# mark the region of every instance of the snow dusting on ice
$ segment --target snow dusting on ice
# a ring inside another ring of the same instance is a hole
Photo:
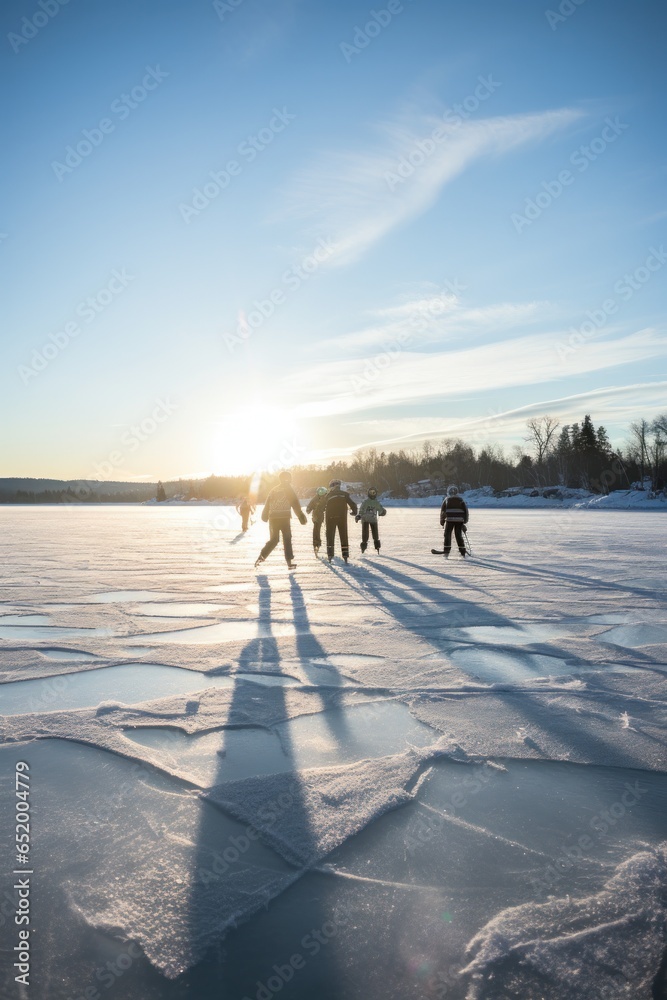
[[[0,507],[2,601],[0,607],[0,841],[4,862],[11,857],[13,768],[19,758],[30,762],[42,935],[35,935],[35,995],[61,1000],[107,993],[99,972],[125,954],[130,963],[112,975],[109,993],[132,1000],[296,998],[499,1000],[665,996],[667,773],[667,617],[665,509],[631,498],[635,510],[614,509],[621,500],[510,498],[514,510],[482,494],[471,498],[471,560],[430,555],[443,541],[432,499],[391,507],[381,524],[382,555],[361,555],[353,522],[351,564],[314,558],[308,529],[294,524],[297,570],[289,574],[279,549],[257,571],[253,564],[267,533],[260,521],[244,536],[207,504],[128,507]],[[1,971],[0,990],[8,991],[12,971]]]

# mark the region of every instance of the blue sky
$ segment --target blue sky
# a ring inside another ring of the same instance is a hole
[[[320,461],[372,444],[386,449],[454,436],[509,446],[522,442],[526,418],[550,412],[565,424],[590,412],[621,445],[630,420],[667,410],[665,127],[664,4],[656,2],[492,0],[400,0],[374,5],[344,0],[218,0],[85,0],[10,0],[0,12],[5,102],[6,198],[0,224],[8,307],[2,335],[3,475],[151,479],[248,469],[271,462]]]

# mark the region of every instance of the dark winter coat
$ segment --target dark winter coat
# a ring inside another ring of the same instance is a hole
[[[321,496],[316,494],[309,502],[306,508],[306,513],[312,513],[312,518],[314,523],[322,521],[324,517],[325,501],[326,503],[327,494]]]
[[[440,523],[443,527],[445,522],[455,524],[467,524],[469,517],[469,513],[467,505],[464,499],[459,495],[454,495],[445,498],[442,504],[440,514]]]
[[[351,498],[349,493],[338,488],[332,488],[323,499],[326,521],[344,519],[346,515],[348,506],[355,516],[357,512],[357,505]]]
[[[261,517],[265,522],[272,518],[291,518],[292,509],[301,522],[305,523],[305,516],[301,509],[300,503],[293,488],[288,484],[281,483],[273,488],[267,496]]]

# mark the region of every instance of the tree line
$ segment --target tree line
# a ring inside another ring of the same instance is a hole
[[[292,467],[295,488],[304,495],[333,478],[375,486],[382,492],[389,491],[396,497],[407,497],[409,485],[427,479],[435,492],[452,483],[474,487],[490,486],[499,492],[512,487],[560,486],[585,489],[601,494],[650,479],[654,489],[663,489],[667,481],[667,412],[651,420],[641,419],[631,424],[627,441],[622,448],[613,448],[603,425],[595,427],[589,414],[580,423],[562,425],[550,414],[527,420],[523,446],[514,446],[508,453],[500,446],[486,444],[476,448],[460,438],[425,443],[417,448],[386,452],[373,448],[362,449],[347,460],[334,461],[324,468],[312,465]],[[276,480],[276,475],[261,475],[258,487],[253,487],[251,477],[214,475],[198,480],[174,480],[156,484],[137,484],[121,492],[105,492],[101,482],[98,490],[88,487],[80,492],[69,488],[36,492],[21,490],[0,492],[0,503],[124,503],[178,497],[186,499],[231,500],[256,490],[256,499],[261,503]]]

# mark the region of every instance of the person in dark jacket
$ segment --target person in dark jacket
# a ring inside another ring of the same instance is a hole
[[[282,471],[279,477],[279,484],[272,489],[267,496],[262,514],[262,520],[269,523],[270,535],[269,539],[262,549],[256,561],[255,567],[264,561],[277,545],[281,534],[283,542],[285,559],[290,569],[295,568],[291,532],[291,513],[292,509],[302,524],[307,524],[307,519],[301,508],[299,501],[291,484],[292,478],[288,471]]]
[[[324,499],[328,492],[327,488],[323,486],[317,489],[315,494],[309,502],[306,509],[306,514],[312,514],[313,532],[313,547],[316,554],[318,553],[322,543],[321,538],[321,529],[324,518],[324,510],[325,504]]]
[[[251,503],[248,497],[242,497],[239,501],[236,506],[237,511],[241,517],[242,521],[242,531],[245,532],[248,530],[249,522],[250,517],[254,514],[255,508]]]
[[[341,480],[335,479],[330,482],[328,492],[324,498],[324,509],[326,532],[327,554],[329,562],[333,560],[334,552],[336,531],[338,531],[343,559],[347,563],[349,556],[349,549],[347,515],[348,506],[353,515],[357,515],[357,506],[348,493],[341,489]]]
[[[448,495],[443,501],[440,513],[440,525],[445,527],[444,538],[444,555],[446,559],[449,555],[451,550],[451,540],[452,532],[454,530],[460,555],[465,558],[466,552],[463,534],[469,518],[469,512],[465,500],[459,495],[458,488],[452,485],[448,490]]]

